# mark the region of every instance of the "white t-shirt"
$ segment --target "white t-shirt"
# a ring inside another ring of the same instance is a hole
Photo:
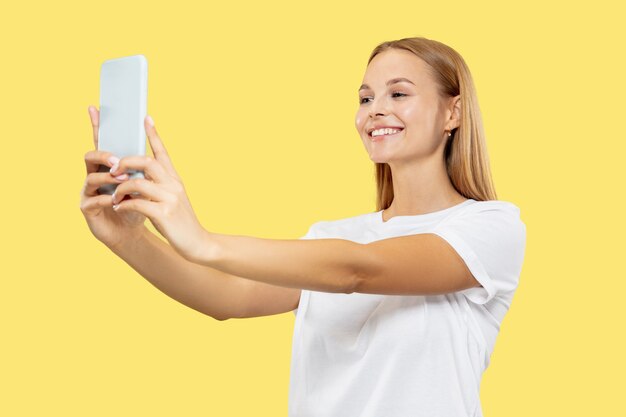
[[[290,376],[288,417],[482,417],[479,389],[482,374],[488,365],[498,332],[518,284],[525,251],[526,227],[520,218],[520,209],[510,202],[494,200],[480,201],[470,199],[447,209],[420,215],[396,216],[383,223],[381,211],[338,220],[315,222],[301,239],[339,238],[364,243],[397,236],[435,232],[455,249],[482,286],[436,296],[332,293],[302,290],[294,327]]]

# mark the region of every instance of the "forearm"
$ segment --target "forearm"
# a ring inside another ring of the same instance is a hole
[[[206,266],[190,262],[182,257],[169,245],[147,229],[135,240],[128,240],[124,245],[110,249],[153,285],[168,296],[196,310],[219,320],[238,316],[240,310],[245,309],[241,304],[245,298],[246,284],[242,278],[230,275]]]
[[[367,262],[364,245],[344,239],[324,239],[302,240],[268,239],[246,236],[229,235],[206,232],[202,248],[194,258],[193,262],[214,268],[223,272],[274,285],[318,291],[340,293],[351,293],[357,285],[359,266]]]

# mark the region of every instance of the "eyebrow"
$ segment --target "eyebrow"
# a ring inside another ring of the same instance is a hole
[[[389,85],[401,82],[407,82],[412,84],[415,85],[413,82],[408,79],[403,77],[398,77],[400,78],[394,78],[387,81],[386,85],[389,86]],[[370,88],[368,85],[364,84],[363,84],[359,87],[358,91],[362,91],[361,90]]]

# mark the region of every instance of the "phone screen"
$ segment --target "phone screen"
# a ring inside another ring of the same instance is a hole
[[[147,59],[142,55],[135,55],[105,61],[101,66],[100,77],[100,113],[98,137],[98,149],[108,151],[120,158],[133,155],[146,155],[146,135],[144,125],[144,120],[147,114]],[[112,194],[118,184],[108,184],[99,188],[100,193]],[[144,178],[143,173],[130,171],[128,173],[131,178]],[[98,172],[104,172],[110,169],[105,166],[101,166]]]

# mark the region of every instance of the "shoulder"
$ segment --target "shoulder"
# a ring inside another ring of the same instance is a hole
[[[521,211],[519,207],[512,202],[497,200],[479,201],[469,205],[462,210],[447,218],[437,225],[432,232],[449,240],[464,241],[468,246],[481,247],[491,253],[513,252],[518,253],[523,252],[526,242],[526,226],[520,217]]]
[[[447,235],[453,238],[464,238],[464,240],[473,241],[478,244],[489,243],[504,248],[510,246],[517,250],[525,245],[526,237],[526,226],[521,217],[521,211],[519,207],[511,202],[499,200],[490,200],[488,201],[477,201],[465,207],[442,221],[434,228],[433,233],[441,235]]]
[[[320,220],[312,224],[311,227],[314,230],[321,230],[329,232],[347,230],[351,230],[365,226],[371,221],[371,217],[375,215],[374,211],[369,213],[361,214],[350,217],[335,219],[326,219]]]
[[[468,212],[471,213],[491,211],[509,213],[515,214],[519,215],[521,212],[520,208],[512,202],[501,200],[487,200],[483,201],[476,201],[475,203],[467,205],[460,213],[464,213]]]
[[[503,221],[525,227],[524,223],[521,218],[521,209],[515,204],[509,201],[497,200],[489,200],[485,201],[478,201],[465,207],[445,220],[453,222],[462,220],[477,222],[484,222]]]

